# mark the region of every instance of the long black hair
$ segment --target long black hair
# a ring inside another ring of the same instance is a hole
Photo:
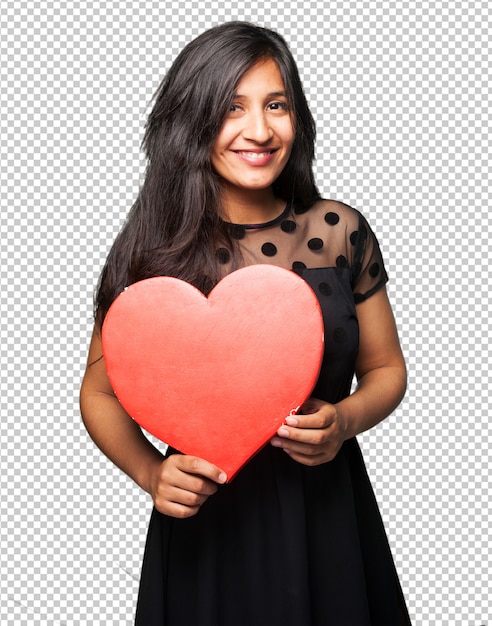
[[[228,248],[236,259],[237,251],[228,229],[220,217],[221,183],[211,164],[211,151],[232,102],[235,90],[243,75],[260,60],[271,58],[277,63],[285,86],[294,126],[295,138],[290,158],[274,186],[276,196],[300,205],[309,206],[319,197],[312,171],[314,156],[315,125],[306,101],[296,64],[284,39],[274,31],[245,22],[229,22],[208,30],[188,44],[178,56],[156,92],[154,105],[148,119],[142,144],[147,157],[147,166],[143,185],[122,229],[112,247],[100,278],[95,304],[101,321],[115,297],[129,284],[152,276],[163,275],[175,276],[193,284],[206,293],[221,278],[216,252],[218,246]]]

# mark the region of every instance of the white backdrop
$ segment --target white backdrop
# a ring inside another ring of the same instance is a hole
[[[269,4],[226,2],[3,2],[0,14],[1,89],[1,465],[1,624],[131,624],[151,500],[105,459],[88,438],[79,416],[78,395],[92,323],[92,295],[104,258],[138,190],[143,164],[139,148],[151,96],[174,57],[190,39],[209,27],[230,19],[248,19],[277,29],[288,39],[300,68],[309,101],[318,123],[317,176],[324,195],[352,204],[366,215],[380,240],[390,276],[389,288],[409,368],[410,384],[405,401],[389,420],[360,438],[415,625],[491,624],[489,497],[489,276],[490,48],[491,21],[487,2],[314,2]]]

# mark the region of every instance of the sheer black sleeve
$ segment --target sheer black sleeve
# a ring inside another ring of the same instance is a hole
[[[354,248],[351,283],[356,304],[362,302],[371,296],[388,281],[388,277],[385,267],[379,244],[375,235],[363,215],[358,212],[359,221],[358,230],[350,234]]]

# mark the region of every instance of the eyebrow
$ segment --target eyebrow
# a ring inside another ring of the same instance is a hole
[[[275,92],[271,92],[266,95],[267,98],[283,97],[287,97],[287,95],[285,91],[277,91]],[[233,98],[245,98],[246,96],[241,94],[235,93],[234,94]]]

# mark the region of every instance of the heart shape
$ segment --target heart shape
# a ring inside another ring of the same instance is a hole
[[[111,384],[122,406],[141,427],[182,453],[201,457],[221,468],[231,480],[243,465],[272,437],[288,415],[296,411],[309,396],[317,380],[323,352],[323,321],[317,298],[307,283],[293,272],[272,265],[253,265],[234,271],[219,282],[208,296],[184,281],[170,277],[154,277],[134,283],[115,299],[106,316],[102,331],[104,359]]]

